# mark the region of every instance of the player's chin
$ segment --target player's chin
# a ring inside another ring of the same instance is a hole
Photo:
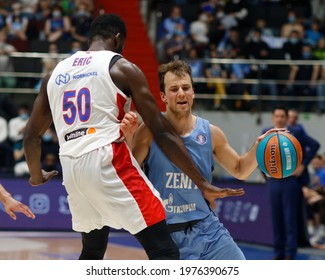
[[[191,107],[189,103],[177,103],[177,106],[176,104],[177,109],[178,109],[182,111],[186,111],[190,110]]]

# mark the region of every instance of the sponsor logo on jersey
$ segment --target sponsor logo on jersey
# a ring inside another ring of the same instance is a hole
[[[182,173],[170,172],[166,172],[166,176],[167,178],[165,188],[168,189],[196,189],[198,188],[186,174]]]
[[[84,73],[73,75],[73,77],[72,77],[74,80],[79,79],[86,78],[92,76],[98,76],[98,73],[96,72],[87,72],[89,73]]]
[[[198,134],[196,137],[196,142],[201,145],[204,145],[207,141],[207,137],[203,134]]]
[[[88,134],[91,134],[96,133],[96,129],[92,127],[90,128],[85,128],[76,130],[69,133],[64,136],[65,140],[68,141],[73,140],[79,138]]]
[[[60,74],[56,77],[55,82],[57,85],[66,84],[70,81],[70,76],[67,72],[66,74]]]
[[[162,200],[162,203],[164,207],[166,212],[175,213],[182,213],[194,211],[198,208],[196,208],[196,203],[192,203],[179,205],[173,205],[174,199],[172,193],[170,193],[167,199]]]

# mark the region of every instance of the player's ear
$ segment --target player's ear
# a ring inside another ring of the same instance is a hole
[[[162,92],[160,92],[161,100],[165,103],[167,103],[166,95],[165,92],[160,91]]]
[[[117,52],[120,53],[123,51],[124,47],[124,41],[120,33],[117,33],[114,37],[114,45]]]

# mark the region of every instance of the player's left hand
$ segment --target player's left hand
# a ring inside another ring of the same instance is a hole
[[[275,132],[288,132],[290,131],[285,128],[273,128],[271,129],[270,129],[263,134],[258,137],[257,141],[258,143],[265,137],[269,134]]]
[[[18,212],[22,213],[26,216],[32,219],[36,218],[35,217],[34,213],[31,211],[29,207],[22,203],[16,200],[12,197],[10,196],[4,203],[5,210],[8,215],[14,220],[18,219],[17,218],[14,212]]]
[[[42,171],[42,178],[36,179],[32,177],[30,177],[29,182],[32,186],[38,186],[43,184],[47,182],[53,178],[54,176],[58,175],[58,171],[54,170],[48,172],[43,170]]]
[[[134,134],[138,127],[139,123],[137,114],[134,112],[130,111],[124,115],[124,117],[121,122],[120,127],[123,133],[123,134],[127,140],[128,141],[132,141]]]

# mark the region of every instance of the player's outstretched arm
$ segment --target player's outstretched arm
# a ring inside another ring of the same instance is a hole
[[[6,213],[13,219],[16,220],[17,218],[14,212],[18,212],[22,213],[28,217],[33,219],[36,217],[35,216],[28,206],[14,199],[8,191],[0,184],[0,200],[3,204],[5,208]]]
[[[286,129],[277,129],[273,128],[269,130],[262,135],[257,138],[252,147],[248,152],[241,156],[231,147],[225,135],[221,129],[215,126],[210,125],[210,129],[211,133],[213,148],[213,152],[215,160],[230,174],[236,178],[240,180],[246,180],[249,176],[257,167],[256,154],[257,147],[260,141],[267,135],[273,132],[278,131],[286,131]]]
[[[47,95],[47,83],[49,79],[50,75],[47,75],[43,80],[41,88],[39,93],[34,103],[32,112],[28,122],[25,129],[23,144],[24,146],[26,160],[29,168],[30,176],[29,182],[33,186],[37,186],[41,184],[45,183],[59,173],[56,171],[46,172],[41,169],[41,138],[45,131],[48,129],[52,122],[52,117]]]

